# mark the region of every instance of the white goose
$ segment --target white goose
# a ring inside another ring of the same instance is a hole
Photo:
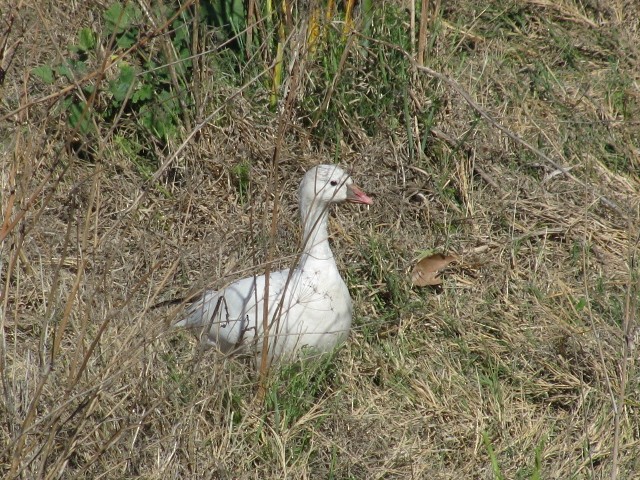
[[[305,174],[299,187],[299,207],[304,229],[303,250],[296,268],[272,272],[269,276],[269,302],[268,307],[269,325],[268,352],[269,362],[293,355],[304,347],[318,353],[329,351],[346,340],[352,321],[352,301],[348,290],[338,271],[328,240],[328,206],[333,203],[350,202],[371,205],[373,200],[356,186],[350,176],[339,167],[332,165],[318,165]],[[250,353],[259,356],[262,349],[265,281],[265,275],[243,278],[218,291],[206,291],[202,297],[191,306],[186,317],[177,323],[177,327],[205,328],[204,343],[214,346],[225,353]]]

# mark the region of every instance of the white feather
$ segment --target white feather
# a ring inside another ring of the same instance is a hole
[[[352,303],[347,287],[339,273],[328,241],[327,224],[329,204],[349,201],[368,204],[373,203],[353,182],[349,175],[337,166],[319,165],[306,173],[300,185],[299,194],[300,210],[304,227],[303,249],[300,260],[295,268],[270,273],[268,310],[269,320],[269,361],[298,353],[303,346],[315,352],[327,352],[344,342],[348,335],[352,320]],[[221,291],[208,291],[190,307],[185,318],[174,326],[204,329],[203,341],[226,353],[251,353],[259,355],[262,350],[265,279],[264,275],[239,279]]]

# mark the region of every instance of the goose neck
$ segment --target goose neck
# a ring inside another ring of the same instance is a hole
[[[301,205],[301,212],[304,229],[303,242],[303,251],[301,263],[306,263],[309,259],[322,260],[334,259],[330,248],[328,240],[328,211],[325,205],[321,205],[314,203],[310,205]]]

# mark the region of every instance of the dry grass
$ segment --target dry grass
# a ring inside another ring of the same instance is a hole
[[[385,20],[345,58],[337,79],[354,79],[354,91],[331,91],[331,111],[313,122],[304,106],[316,92],[323,64],[310,54],[297,66],[300,84],[287,83],[290,105],[276,114],[267,109],[268,90],[253,81],[244,91],[218,74],[224,63],[207,64],[190,91],[200,91],[192,124],[165,145],[149,138],[137,139],[158,155],[158,164],[137,165],[118,136],[134,136],[135,119],[122,115],[91,138],[68,126],[58,103],[41,100],[69,86],[63,78],[48,86],[29,74],[35,66],[59,63],[79,29],[101,18],[101,6],[55,6],[45,15],[35,1],[4,13],[0,34],[14,49],[1,94],[2,206],[0,357],[2,383],[0,472],[8,478],[631,478],[640,470],[640,385],[636,351],[639,294],[638,251],[640,216],[640,113],[639,18],[632,2],[474,2],[468,0],[432,6],[423,57],[430,71],[407,65],[408,77],[385,78],[399,108],[363,113],[361,100],[379,92],[381,67],[366,60],[374,57],[400,63],[391,25],[398,17],[409,26],[408,12],[384,1]],[[376,203],[370,210],[342,206],[332,218],[333,245],[356,305],[355,325],[349,343],[320,365],[289,365],[274,373],[263,403],[256,402],[256,378],[243,361],[200,351],[191,335],[168,329],[184,305],[153,306],[263,269],[271,244],[278,264],[290,263],[300,235],[294,191],[308,166],[338,158]],[[438,289],[415,289],[409,283],[411,267],[424,250],[456,252],[464,258]],[[278,229],[269,234],[274,197],[280,198]],[[276,173],[272,165],[275,146],[281,143]],[[93,100],[98,110],[109,100],[99,95]]]

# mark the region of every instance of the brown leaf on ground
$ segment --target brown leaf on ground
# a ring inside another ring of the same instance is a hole
[[[411,279],[414,286],[433,286],[441,284],[441,278],[438,273],[452,262],[457,260],[456,255],[445,255],[438,253],[426,257],[420,260],[415,266],[412,272]]]

